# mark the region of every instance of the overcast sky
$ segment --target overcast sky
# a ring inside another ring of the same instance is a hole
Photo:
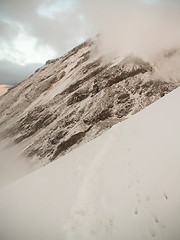
[[[180,25],[179,26],[180,6],[180,0],[88,0],[0,0],[0,84],[14,84],[22,80],[30,75],[40,66],[44,64],[47,60],[60,56],[78,44],[99,32],[104,31],[104,35],[113,35],[115,31],[117,34],[113,36],[119,41],[112,44],[117,45],[122,40],[122,47],[123,45],[122,35],[119,39],[117,33],[121,32],[125,36],[124,43],[138,33],[134,31],[134,19],[137,23],[136,26],[139,26],[138,31],[142,30],[142,24],[139,24],[144,16],[138,13],[144,12],[144,6],[146,9],[145,13],[147,13],[147,9],[153,9],[153,19],[155,18],[156,22],[152,22],[151,26],[149,25],[150,32],[156,23],[159,16],[159,9],[164,9],[160,22],[166,23],[166,24],[170,22],[169,29],[174,29],[167,35],[172,35],[177,32],[179,33]],[[134,41],[136,45],[141,42],[142,34]],[[139,18],[128,18],[135,12]],[[133,45],[130,40],[126,46],[128,49]],[[163,21],[168,16],[176,16],[168,19],[168,22]],[[180,34],[172,38],[179,41]],[[122,22],[123,26],[127,24],[126,28],[122,28]],[[126,22],[122,21],[122,15]],[[164,37],[163,32],[160,33]],[[107,32],[107,27],[110,31]],[[106,43],[105,47],[109,46]]]

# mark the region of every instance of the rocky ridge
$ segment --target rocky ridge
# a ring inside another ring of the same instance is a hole
[[[154,65],[144,61],[141,58],[131,55],[123,59],[117,58],[112,59],[105,56],[101,56],[97,51],[97,45],[96,41],[90,39],[70,51],[62,57],[48,61],[32,75],[0,97],[0,139],[8,138],[12,142],[21,146],[25,155],[29,158],[29,162],[35,156],[43,163],[41,159],[45,158],[52,162],[57,157],[68,152],[80,144],[88,141],[98,136],[117,122],[122,121],[131,115],[139,111],[179,86],[179,83],[170,80],[166,81],[157,74]]]

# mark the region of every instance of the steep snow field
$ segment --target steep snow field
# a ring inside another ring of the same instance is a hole
[[[104,134],[52,163],[2,189],[0,193],[0,240],[113,240],[148,240],[153,239],[162,240],[180,240],[180,190],[179,186],[180,178],[180,109],[179,105],[180,99],[180,87],[127,120],[114,126]]]

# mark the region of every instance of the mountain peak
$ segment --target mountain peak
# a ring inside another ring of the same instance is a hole
[[[97,41],[90,39],[81,44],[59,58],[48,60],[44,66],[36,70],[35,73],[12,89],[6,94],[0,98],[0,123],[1,139],[8,138],[10,142],[23,146],[23,153],[28,157],[30,162],[33,156],[37,158],[35,165],[42,159],[46,158],[52,161],[58,156],[63,155],[73,149],[80,144],[88,141],[98,136],[118,122],[122,121],[139,111],[158,99],[176,88],[179,84],[178,82],[166,81],[158,75],[153,63],[147,62],[140,58],[132,54],[122,59],[121,57],[112,58],[99,54]]]

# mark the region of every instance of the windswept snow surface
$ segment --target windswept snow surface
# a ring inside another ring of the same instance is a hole
[[[171,93],[125,121],[114,126],[104,134],[87,144],[75,150],[45,167],[23,178],[1,190],[0,195],[0,240],[7,240],[123,240],[180,240],[180,234],[180,158],[180,87]]]

